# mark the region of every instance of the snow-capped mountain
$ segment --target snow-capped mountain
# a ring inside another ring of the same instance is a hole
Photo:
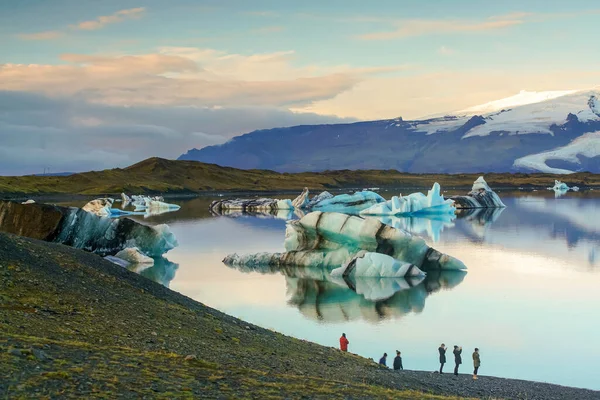
[[[408,172],[431,172],[448,173],[471,172],[503,172],[514,171],[568,173],[585,170],[600,173],[600,87],[583,91],[521,92],[517,95],[476,106],[446,116],[409,121],[398,119],[330,125],[311,125],[255,131],[235,138],[222,145],[190,150],[179,159],[195,160],[242,168],[262,168],[288,172],[340,169],[396,169]]]

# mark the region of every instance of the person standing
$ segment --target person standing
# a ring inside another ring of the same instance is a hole
[[[347,352],[348,350],[348,346],[349,342],[347,338],[345,333],[342,333],[342,335],[339,340],[340,342],[340,347],[341,351]]]
[[[481,362],[480,361],[479,349],[477,348],[476,347],[472,355],[473,359],[474,368],[473,377],[474,380],[477,380],[478,378],[477,376],[479,367],[480,367]]]
[[[454,345],[454,348],[453,353],[455,357],[455,362],[454,375],[458,376],[458,370],[461,363],[462,365],[462,359],[461,355],[462,351],[462,347],[460,347],[456,345]]]
[[[439,358],[440,366],[439,373],[442,374],[443,374],[443,369],[444,365],[446,362],[446,348],[444,343],[443,342],[439,348],[438,347],[439,354]]]
[[[386,361],[387,357],[387,353],[384,353],[382,357],[380,358],[379,363],[380,365],[387,366]]]
[[[401,353],[400,351],[396,350],[396,356],[393,363],[393,369],[396,370],[403,370],[403,366],[402,362]]]

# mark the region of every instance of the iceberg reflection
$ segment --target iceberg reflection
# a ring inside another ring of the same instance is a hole
[[[276,274],[280,273],[285,276],[289,304],[298,308],[303,315],[311,319],[327,322],[337,322],[361,319],[372,322],[387,318],[398,318],[413,312],[420,312],[424,309],[426,298],[431,294],[444,289],[452,289],[461,283],[466,275],[466,271],[431,271],[423,278],[332,278],[326,269],[305,267],[257,265],[253,266],[243,265],[228,266],[245,273]]]
[[[160,284],[166,287],[169,287],[170,282],[174,279],[176,272],[179,267],[179,263],[174,263],[163,257],[156,257],[154,260],[154,265],[150,266],[147,264],[132,264],[127,267],[130,271],[137,273],[144,277]]]

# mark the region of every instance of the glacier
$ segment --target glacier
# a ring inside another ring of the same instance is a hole
[[[506,207],[499,197],[489,186],[486,182],[483,176],[480,176],[474,183],[470,192],[465,196],[452,196],[448,198],[453,199],[456,209],[470,208],[502,208]]]
[[[428,192],[427,196],[419,192],[404,196],[393,196],[391,200],[384,202],[375,204],[367,209],[360,211],[360,215],[380,216],[384,215],[397,216],[412,216],[442,214],[455,214],[454,200],[446,199],[440,194],[440,185],[436,182]]]
[[[411,277],[420,277],[426,275],[418,268],[412,264],[399,261],[387,255],[373,252],[360,251],[347,263],[342,266],[331,271],[332,277],[375,277],[388,278]]]

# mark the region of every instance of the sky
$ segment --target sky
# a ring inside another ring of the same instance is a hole
[[[600,53],[595,46],[600,33],[600,6],[594,0],[489,2],[471,1],[331,0],[327,1],[237,0],[202,1],[198,0],[106,0],[0,1],[0,175],[87,170],[122,167],[152,156],[175,158],[189,149],[222,143],[237,135],[259,129],[305,124],[343,122],[401,117],[408,119],[455,111],[516,94],[522,90],[535,91],[584,89],[600,85]]]

